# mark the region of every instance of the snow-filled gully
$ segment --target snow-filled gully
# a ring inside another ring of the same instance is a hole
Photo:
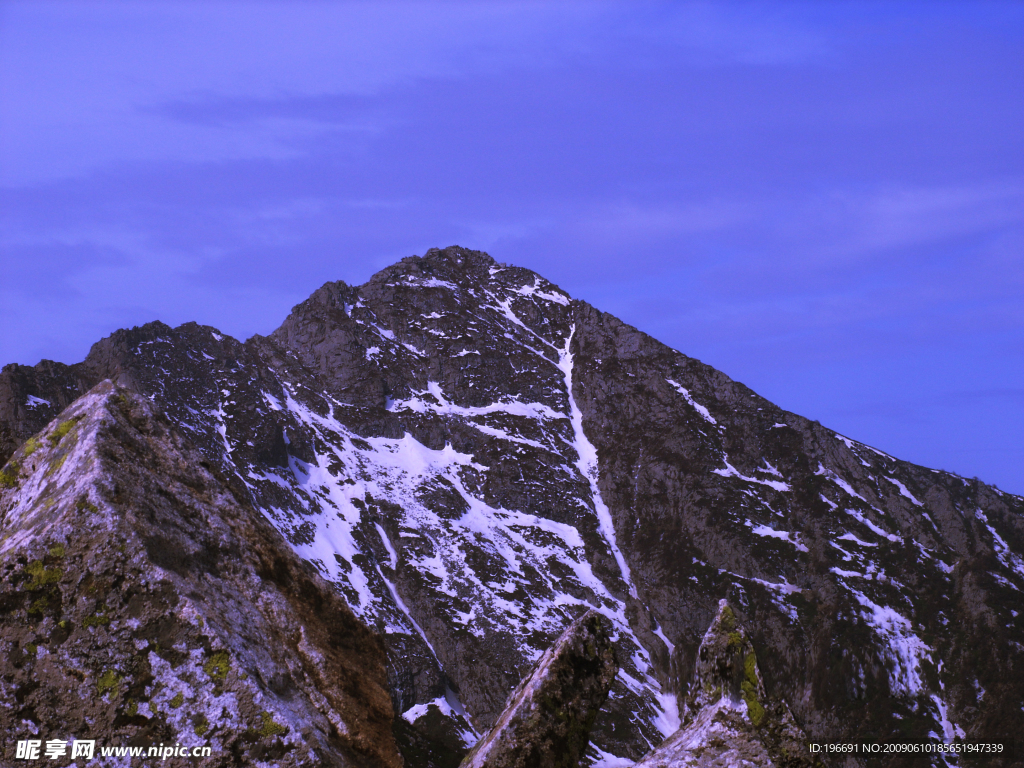
[[[574,357],[570,351],[571,342],[575,332],[575,325],[573,325],[564,347],[559,353],[558,368],[563,372],[570,410],[570,419],[575,437],[573,447],[579,457],[575,465],[582,476],[588,481],[600,531],[614,557],[631,596],[637,598],[637,591],[632,581],[630,569],[618,545],[611,513],[602,498],[598,483],[599,468],[596,448],[586,436],[583,427],[583,417],[573,395],[573,365]]]
[[[268,509],[268,515],[287,536],[298,522],[313,533],[294,546],[300,555],[318,566],[326,577],[342,585],[354,610],[365,620],[388,631],[418,636],[441,665],[427,632],[400,593],[394,574],[398,568],[411,568],[424,574],[437,598],[430,609],[454,628],[461,627],[480,638],[495,630],[514,638],[527,662],[538,657],[543,649],[534,646],[538,633],[556,635],[567,619],[566,608],[575,604],[598,609],[613,621],[624,662],[618,681],[637,699],[637,716],[666,737],[680,726],[675,697],[654,678],[650,656],[630,627],[623,602],[593,573],[580,532],[573,526],[521,511],[491,507],[469,490],[464,479],[489,469],[450,447],[430,450],[408,434],[399,439],[357,437],[331,415],[321,415],[305,406],[285,386],[282,408],[322,439],[314,463],[295,468],[287,483],[299,498],[318,499],[323,511],[298,517]],[[494,412],[541,422],[568,419],[572,428],[572,441],[559,437],[550,444],[531,446],[563,455],[585,481],[589,492],[579,503],[594,511],[597,529],[618,565],[626,592],[635,600],[638,591],[617,540],[611,514],[600,493],[597,451],[584,432],[582,413],[574,397],[573,326],[562,345],[552,344],[518,321],[507,301],[495,309],[518,330],[524,330],[555,354],[543,355],[528,344],[523,345],[557,367],[566,388],[568,415],[539,403],[503,402],[472,408],[452,404],[435,382],[409,400],[393,403],[391,407],[456,418],[478,429],[484,426],[474,421]],[[414,548],[402,547],[379,526],[374,529],[387,552],[387,560],[366,567],[369,554],[357,531],[363,514],[362,498],[368,496],[397,504],[401,509],[400,528],[419,543]],[[446,484],[465,502],[466,510],[458,519],[443,518],[417,499],[417,489],[437,481]],[[496,557],[497,572],[478,575],[467,559],[467,548],[481,548]],[[527,440],[502,430],[484,428],[495,437],[520,444]],[[511,597],[522,586],[530,593],[528,600]],[[551,560],[561,563],[563,576],[553,576]],[[543,583],[528,582],[527,572],[541,576]],[[461,602],[475,606],[468,613],[454,607]],[[657,632],[671,653],[672,644],[659,628]],[[282,480],[286,478],[254,477],[250,480]],[[347,567],[341,568],[335,556],[343,558]]]

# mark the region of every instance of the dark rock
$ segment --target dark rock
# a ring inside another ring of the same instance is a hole
[[[576,768],[587,749],[591,729],[619,668],[609,636],[609,622],[596,612],[588,611],[567,628],[552,647],[542,656],[533,672],[512,693],[505,709],[492,728],[463,760],[460,768]]]
[[[699,646],[690,697],[686,701],[684,722],[680,730],[636,764],[635,768],[809,768],[815,765],[807,748],[807,737],[796,724],[786,704],[766,696],[754,649],[727,601],[722,599],[717,614]]]

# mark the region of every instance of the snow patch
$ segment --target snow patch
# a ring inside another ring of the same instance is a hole
[[[445,697],[437,697],[429,702],[415,705],[409,709],[402,713],[402,718],[411,724],[415,723],[418,719],[426,714],[430,706],[435,706],[446,716],[451,716],[454,711]]]
[[[864,547],[877,547],[879,544],[864,541],[855,536],[853,533],[848,532],[838,537],[838,540],[843,540],[850,541]]]
[[[902,496],[908,499],[917,506],[925,506],[919,500],[914,497],[902,482],[893,478],[886,476],[882,476],[884,479],[897,486]]]
[[[574,357],[569,350],[577,326],[573,325],[566,340],[564,349],[559,351],[559,360],[558,367],[563,373],[570,409],[570,420],[575,435],[574,444],[578,457],[576,464],[577,469],[590,485],[592,499],[599,524],[599,529],[610,548],[631,596],[637,597],[636,588],[632,581],[629,567],[618,545],[610,511],[603,501],[598,484],[599,468],[597,450],[586,436],[583,427],[583,417],[573,395],[573,363]]]
[[[791,491],[790,485],[782,481],[768,480],[762,480],[757,478],[745,476],[742,474],[728,462],[727,457],[725,457],[725,468],[712,470],[713,473],[725,477],[734,477],[749,482],[767,486],[779,491]]]
[[[596,756],[590,764],[590,768],[631,768],[635,763],[635,761],[627,758],[623,758],[604,751],[599,748],[595,744],[591,743],[587,757],[589,758],[593,752]]]
[[[935,705],[939,716],[938,719],[943,732],[943,741],[948,744],[953,742],[954,738],[964,739],[966,735],[962,728],[958,725],[950,721],[948,717],[948,707],[938,695],[933,694],[930,698]]]
[[[1018,576],[1024,579],[1024,560],[1010,549],[1009,545],[1005,541],[988,521],[987,515],[979,507],[976,512],[976,516],[985,526],[989,531],[993,538],[993,543],[998,558],[1003,565]]]
[[[880,639],[879,654],[892,664],[890,683],[890,688],[894,695],[912,696],[921,692],[923,685],[920,668],[922,661],[929,659],[931,650],[914,632],[910,621],[890,607],[878,605],[871,600],[863,593],[842,582],[865,610],[861,615]]]
[[[683,387],[675,381],[670,378],[665,380],[699,413],[704,420],[713,425],[717,426],[717,421],[711,415],[706,407],[696,402],[692,397],[687,389]]]
[[[663,690],[657,694],[657,698],[661,706],[661,711],[655,719],[653,724],[662,734],[662,735],[667,738],[680,729],[681,721],[677,698],[673,692],[667,690]]]
[[[816,476],[824,476],[852,497],[859,499],[867,504],[867,500],[856,492],[852,488],[848,483],[837,475],[834,471],[827,469],[819,462],[818,470],[815,473]]]
[[[809,549],[799,541],[799,535],[795,533],[786,531],[780,531],[761,524],[755,526],[752,522],[747,521],[746,525],[751,528],[753,533],[758,536],[775,538],[786,541],[794,545],[800,551],[809,553]]]
[[[851,508],[845,508],[845,512],[878,535],[893,542],[901,542],[902,540],[900,536],[888,532],[877,525],[860,512]]]
[[[434,278],[430,278],[421,281],[417,284],[421,287],[428,288],[446,288],[453,291],[457,291],[458,287],[454,284],[450,282]]]
[[[569,306],[570,300],[566,295],[550,292],[545,292],[541,290],[540,278],[536,277],[533,286],[526,285],[514,290],[514,292],[527,297],[535,297],[565,306]]]

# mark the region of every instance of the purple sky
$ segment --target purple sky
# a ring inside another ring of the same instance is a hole
[[[780,405],[904,459],[1024,490],[1024,3],[536,3],[0,2],[0,362],[80,361],[92,343],[116,329],[158,319],[174,324],[196,319],[240,338],[273,330],[295,304],[328,279],[357,283],[401,257],[456,243],[538,271],[565,289],[750,386]]]

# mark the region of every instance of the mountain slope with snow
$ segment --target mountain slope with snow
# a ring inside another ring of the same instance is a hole
[[[637,759],[677,729],[700,641],[726,596],[749,632],[768,694],[784,702],[811,737],[1006,735],[1024,731],[1024,596],[1024,500],[971,480],[905,463],[770,404],[742,385],[576,299],[528,270],[498,264],[485,254],[454,247],[403,260],[358,287],[329,282],[298,306],[273,335],[241,343],[204,326],[151,324],[103,339],[79,365],[8,366],[0,376],[0,435],[10,449],[92,384],[106,377],[153,399],[347,601],[357,615],[384,634],[389,648],[389,683],[409,764],[449,766],[493,723],[516,684],[571,619],[594,607],[611,619],[621,669],[594,729],[591,760],[609,767]]]

